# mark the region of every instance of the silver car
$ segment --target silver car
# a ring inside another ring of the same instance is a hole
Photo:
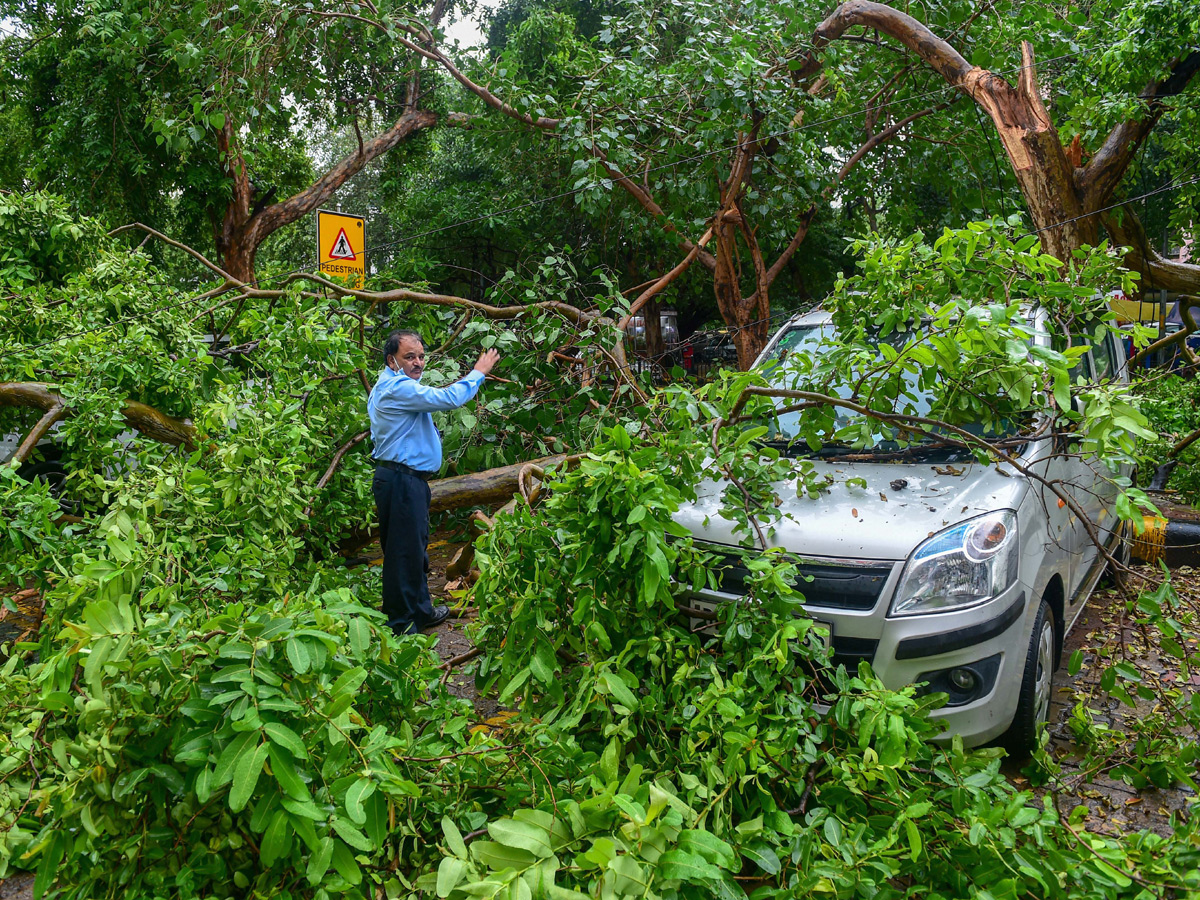
[[[1038,725],[1048,717],[1052,676],[1060,661],[1064,639],[1104,569],[1104,561],[1083,524],[1060,497],[1006,464],[981,465],[966,453],[945,448],[875,455],[833,446],[812,455],[818,473],[832,476],[831,488],[815,497],[798,496],[794,485],[778,485],[784,516],[770,541],[798,561],[805,579],[797,584],[809,616],[828,626],[833,662],[854,671],[866,659],[889,688],[924,682],[924,690],[947,693],[949,702],[934,714],[970,747],[999,739],[1018,753],[1035,746]],[[1063,482],[1115,553],[1127,547],[1112,507],[1118,490],[1104,465],[1055,450],[1050,441],[1031,441],[1018,459],[1038,475]],[[698,542],[730,557],[718,590],[703,590],[692,602],[706,607],[741,597],[744,571],[733,548],[743,536],[718,514],[725,482],[707,482],[697,502],[676,515]],[[828,313],[818,311],[795,317],[775,335],[757,362],[760,366],[814,346],[833,327]],[[1127,379],[1124,359],[1110,333],[1083,360],[1085,378]],[[786,438],[789,418],[781,415],[779,425]]]

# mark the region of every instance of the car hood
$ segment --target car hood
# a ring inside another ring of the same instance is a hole
[[[839,463],[835,461],[813,461],[817,477],[828,475],[834,482],[816,497],[797,496],[796,481],[776,483],[775,490],[782,502],[779,510],[785,515],[776,525],[770,544],[802,556],[889,560],[904,560],[924,539],[956,523],[993,510],[1018,507],[1027,489],[1027,481],[1010,469],[973,463],[934,465],[926,463]],[[720,517],[721,496],[729,482],[721,479],[705,481],[698,490],[698,500],[681,508],[674,518],[701,541],[737,545],[746,535],[734,533],[734,522]]]

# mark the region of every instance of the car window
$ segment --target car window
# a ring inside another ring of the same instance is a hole
[[[1117,371],[1117,362],[1112,347],[1112,336],[1105,330],[1100,341],[1092,341],[1092,355],[1095,372],[1096,380],[1104,380],[1114,377]]]
[[[1072,384],[1076,384],[1081,376],[1087,380],[1093,380],[1092,370],[1088,362],[1089,354],[1083,354],[1069,371],[1070,380]],[[1072,331],[1069,346],[1076,347],[1081,345],[1090,346],[1094,341],[1084,333]],[[1052,336],[1051,342],[1054,349],[1060,352],[1064,352],[1067,346],[1060,333],[1055,332]]]

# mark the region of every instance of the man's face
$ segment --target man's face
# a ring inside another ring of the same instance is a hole
[[[415,380],[420,380],[425,367],[425,352],[421,341],[409,336],[400,337],[400,345],[393,359],[403,373]]]

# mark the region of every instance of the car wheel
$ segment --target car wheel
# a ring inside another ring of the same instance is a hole
[[[1036,749],[1039,727],[1048,721],[1053,676],[1056,657],[1056,641],[1054,615],[1044,599],[1040,604],[1026,656],[1016,714],[1001,742],[1012,755],[1024,758]]]
[[[68,498],[65,493],[66,471],[61,461],[57,460],[46,460],[23,466],[18,471],[19,476],[28,481],[42,481],[48,484],[51,495],[58,500],[60,509],[63,513],[74,515],[81,515],[81,505],[79,501]]]
[[[46,482],[49,486],[51,494],[57,498],[61,497],[65,483],[66,472],[61,462],[54,460],[47,460],[22,466],[18,472],[19,476],[25,480],[31,482],[37,480]]]

